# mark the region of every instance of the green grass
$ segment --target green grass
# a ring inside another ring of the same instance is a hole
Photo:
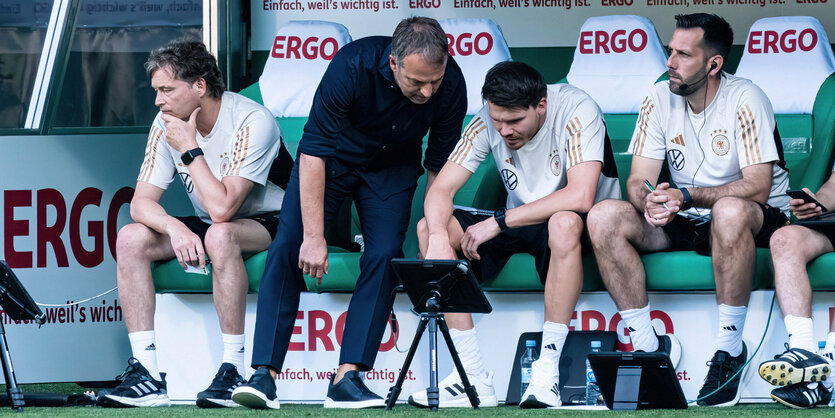
[[[285,416],[307,416],[362,417],[371,416],[414,416],[431,417],[435,416],[454,417],[514,416],[527,417],[560,415],[564,416],[595,417],[609,416],[630,417],[706,416],[717,417],[760,417],[766,415],[795,416],[808,416],[829,412],[823,409],[809,410],[793,410],[774,404],[742,405],[730,408],[692,408],[682,411],[659,410],[632,412],[549,410],[522,410],[518,407],[504,406],[476,411],[468,409],[442,410],[435,413],[405,405],[397,405],[393,411],[377,410],[352,411],[348,410],[325,410],[319,405],[284,404],[280,410],[270,411],[247,410],[242,408],[205,410],[190,406],[174,406],[167,408],[125,409],[106,409],[95,407],[51,408],[26,407],[24,413],[42,416],[82,416],[105,417],[128,416],[132,417],[151,416],[181,417],[204,416],[232,416],[253,415],[278,417]],[[3,408],[0,415],[7,415],[15,413],[9,408]]]
[[[42,408],[25,406],[24,411],[27,415],[48,416],[136,417],[151,416],[181,417],[206,416],[231,416],[254,415],[279,417],[318,416],[348,417],[385,416],[420,416],[424,417],[443,416],[484,417],[484,415],[506,417],[530,417],[559,415],[563,416],[596,417],[606,416],[635,417],[703,416],[744,418],[768,415],[791,416],[810,416],[814,414],[829,413],[828,409],[818,408],[811,410],[794,410],[775,404],[747,404],[729,408],[701,408],[693,407],[682,411],[661,410],[629,412],[561,410],[522,410],[515,406],[504,406],[476,411],[469,409],[442,410],[436,413],[402,404],[395,406],[394,411],[376,410],[325,410],[319,405],[285,404],[278,411],[259,411],[240,408],[206,410],[191,406],[179,405],[168,408],[126,409],[107,409],[96,407]],[[75,384],[63,383],[61,384],[37,384],[21,385],[23,392],[82,393],[85,389]],[[16,413],[8,407],[1,407],[0,415],[10,415]],[[0,390],[5,394],[5,386],[0,385]]]

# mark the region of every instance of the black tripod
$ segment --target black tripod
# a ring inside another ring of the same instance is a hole
[[[4,309],[7,317],[16,320],[32,320],[42,326],[45,322],[45,317],[43,313],[19,281],[10,268],[5,262],[0,260],[0,308]],[[23,394],[17,383],[8,346],[2,317],[0,317],[0,364],[2,364],[7,391],[12,409],[22,413],[25,403]]]
[[[10,353],[8,347],[3,321],[0,317],[0,362],[2,365],[7,391],[12,409],[18,412],[23,412],[23,406],[25,405],[23,393],[17,384]],[[15,298],[4,286],[0,284],[0,295],[6,298]]]
[[[387,399],[387,410],[391,410],[398,398],[402,389],[402,385],[406,376],[415,353],[424,331],[428,325],[429,331],[430,371],[427,392],[428,405],[431,411],[437,412],[439,404],[439,396],[437,362],[437,330],[440,329],[451,355],[453,362],[465,389],[467,395],[473,408],[478,409],[479,401],[476,390],[470,383],[467,377],[450,335],[442,313],[439,313],[439,307],[438,300],[441,296],[438,290],[431,290],[430,296],[426,302],[426,312],[420,314],[420,319],[414,338],[395,385],[391,387]]]

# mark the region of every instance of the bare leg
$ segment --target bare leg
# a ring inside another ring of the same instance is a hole
[[[240,219],[230,222],[216,223],[209,227],[205,239],[205,246],[213,267],[213,294],[216,310],[219,318],[221,331],[226,334],[239,335],[244,333],[244,321],[248,281],[241,252],[257,252],[266,249],[270,243],[270,236],[266,229],[256,221],[249,219]]]
[[[605,284],[619,311],[642,308],[648,305],[646,290],[646,274],[637,250],[648,251],[658,251],[669,247],[671,243],[663,229],[649,225],[628,201],[606,200],[595,205],[589,213],[587,220],[590,235],[598,265]]]
[[[129,333],[143,331],[149,331],[154,329],[155,292],[151,274],[151,262],[175,257],[169,237],[152,230],[143,224],[133,223],[125,226],[118,233],[116,246],[117,260],[117,279],[119,298],[125,318],[125,323]]]
[[[793,225],[778,229],[771,237],[770,245],[775,272],[775,285],[779,306],[784,316],[791,315],[811,319],[812,292],[806,268],[808,262],[821,254],[834,251],[832,244],[824,234],[801,226]],[[830,329],[835,331],[835,321]]]
[[[725,197],[715,203],[712,209],[711,239],[712,255],[712,261],[716,286],[716,296],[717,304],[723,304],[731,306],[747,306],[751,290],[751,282],[755,257],[755,248],[754,237],[760,230],[763,220],[762,210],[755,202],[734,197]]]
[[[584,227],[583,220],[576,213],[568,211],[554,213],[549,220],[548,225],[549,247],[551,252],[544,293],[545,303],[544,311],[545,321],[568,325],[582,289],[583,279],[581,245],[580,240]]]

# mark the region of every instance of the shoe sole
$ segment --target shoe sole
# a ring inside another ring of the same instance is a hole
[[[769,396],[777,402],[787,407],[794,409],[810,409],[815,407],[817,405],[813,405],[809,407],[800,406],[794,405],[777,397],[772,394],[772,395]]]
[[[237,403],[230,399],[203,398],[198,398],[196,401],[196,406],[200,408],[204,408],[208,409],[217,408],[238,407],[243,406]]]
[[[820,364],[803,368],[796,368],[788,362],[780,360],[770,360],[762,363],[759,368],[759,376],[771,384],[778,386],[786,386],[798,383],[809,383],[822,381],[826,380],[829,375],[831,370],[828,364]]]
[[[280,409],[280,403],[276,400],[270,400],[266,398],[266,396],[254,389],[247,387],[238,387],[233,393],[231,397],[233,402],[245,407],[252,409]]]
[[[561,402],[558,401],[557,405],[552,405],[541,401],[537,399],[533,396],[529,396],[528,398],[524,400],[519,404],[520,408],[525,409],[540,409],[552,407],[557,407],[561,405]]]
[[[146,396],[142,398],[132,398],[109,395],[105,395],[104,398],[99,398],[98,403],[100,406],[108,408],[143,407],[167,407],[171,405],[170,399],[167,396],[161,395]]]
[[[674,369],[677,367],[680,361],[682,351],[680,343],[674,335],[670,334],[666,334],[669,338],[671,342],[671,350],[669,354],[670,359]]]
[[[463,398],[451,400],[441,401],[439,405],[440,408],[471,408],[472,406],[468,397],[464,396]],[[486,407],[497,407],[498,404],[496,396],[479,396],[479,408]],[[427,401],[420,402],[415,400],[413,396],[409,396],[408,403],[413,406],[421,408],[429,408]]]
[[[326,408],[353,409],[382,408],[386,406],[385,400],[381,399],[375,399],[363,401],[335,401],[329,398],[326,398],[323,407]]]

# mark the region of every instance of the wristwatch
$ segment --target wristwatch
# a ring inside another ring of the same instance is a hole
[[[683,196],[683,200],[680,209],[682,211],[689,209],[694,206],[693,205],[693,200],[687,188],[682,188],[678,189],[680,190]]]
[[[501,231],[505,231],[508,227],[505,220],[506,209],[505,208],[501,208],[496,210],[495,209],[493,216]]]
[[[192,149],[185,152],[181,155],[181,159],[184,165],[188,165],[192,163],[196,157],[204,154],[203,150],[198,147],[193,149]]]

